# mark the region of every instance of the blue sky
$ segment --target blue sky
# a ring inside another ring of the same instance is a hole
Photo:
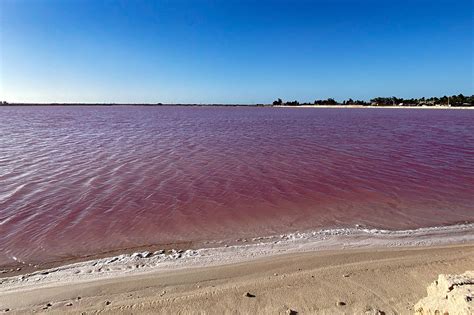
[[[66,102],[267,103],[279,97],[286,100],[312,101],[317,98],[333,97],[339,100],[347,98],[369,99],[376,96],[416,97],[449,94],[473,94],[473,6],[471,0],[418,0],[232,1],[178,1],[1,0],[0,8],[0,99],[12,102]]]

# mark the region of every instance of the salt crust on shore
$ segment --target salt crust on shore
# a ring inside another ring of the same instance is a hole
[[[447,314],[456,314],[469,315],[474,313],[474,271],[468,271],[460,275],[447,275],[443,274],[439,275],[438,280],[434,281],[428,288],[427,291],[428,295],[419,301],[415,306],[416,315]]]
[[[284,234],[277,236],[254,238],[252,244],[225,246],[182,251],[172,250],[167,253],[163,251],[149,252],[142,252],[80,262],[46,270],[39,271],[28,274],[0,279],[0,292],[13,292],[33,288],[54,286],[59,280],[64,283],[85,282],[94,280],[119,277],[128,274],[133,275],[189,268],[221,265],[246,261],[269,256],[289,253],[324,250],[338,250],[348,248],[412,247],[457,244],[465,243],[474,241],[474,224],[462,224],[450,226],[425,228],[410,230],[394,231],[362,228],[358,226],[354,228],[330,229],[308,232]]]

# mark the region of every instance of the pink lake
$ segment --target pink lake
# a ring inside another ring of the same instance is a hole
[[[0,265],[12,264],[14,256],[24,262],[41,263],[147,245],[250,237],[310,229],[362,226],[396,230],[474,222],[474,110],[293,108],[96,106],[82,107],[39,107],[0,107]]]

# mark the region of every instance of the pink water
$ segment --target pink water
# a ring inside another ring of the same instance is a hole
[[[0,107],[0,265],[12,263],[14,256],[23,261],[37,263],[143,245],[236,238],[329,227],[352,227],[359,224],[375,228],[400,229],[445,225],[474,220],[474,110],[350,109],[319,109],[175,107]]]

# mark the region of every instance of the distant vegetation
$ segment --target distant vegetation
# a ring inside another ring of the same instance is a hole
[[[273,105],[289,105],[293,106],[304,105],[361,105],[366,106],[370,105],[375,106],[449,106],[458,107],[465,106],[467,107],[474,106],[474,95],[466,96],[461,94],[449,96],[427,98],[423,97],[418,99],[414,98],[407,99],[395,97],[377,97],[370,100],[370,102],[359,100],[354,100],[350,98],[341,102],[339,102],[332,98],[329,98],[325,100],[316,100],[312,103],[300,103],[296,101],[285,102],[280,98],[273,102]]]
[[[378,97],[374,98],[369,101],[348,99],[341,102],[339,102],[332,98],[324,99],[325,100],[318,99],[311,103],[301,103],[297,100],[291,101],[283,101],[280,97],[272,103],[274,106],[283,105],[293,106],[308,105],[351,105],[374,106],[442,106],[463,107],[474,107],[474,95],[466,96],[460,94],[458,95],[424,98],[413,98],[407,99],[395,97]],[[234,106],[247,105],[245,104],[168,104],[158,103],[140,104],[100,103],[94,104],[96,103],[9,103],[6,101],[0,101],[0,106],[4,105],[25,106],[36,106],[40,105],[57,106],[61,106],[65,105],[72,106],[96,105],[107,106],[119,105],[138,106],[164,106],[168,105],[175,106]],[[267,104],[253,104],[253,106],[270,106]]]

